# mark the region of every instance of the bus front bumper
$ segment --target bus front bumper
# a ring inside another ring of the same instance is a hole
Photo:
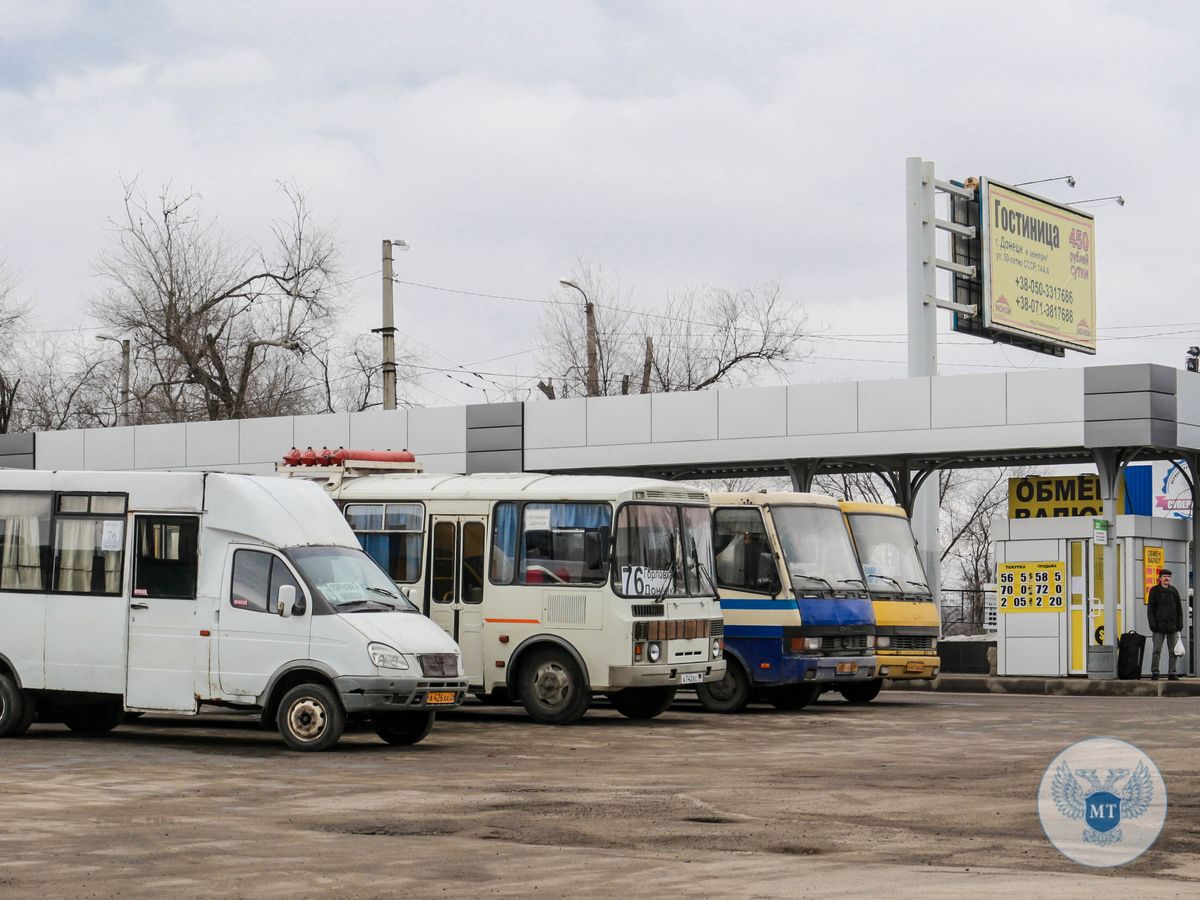
[[[845,683],[865,681],[874,679],[876,670],[876,658],[872,656],[824,656],[818,657],[785,658],[785,663],[793,658],[799,665],[801,672],[795,681],[813,682],[827,686],[834,683]]]
[[[905,653],[889,654],[885,655],[881,652],[877,657],[878,669],[878,677],[894,680],[929,680],[936,677],[940,666],[940,658],[935,655],[928,655]]]
[[[645,664],[609,667],[609,687],[614,688],[669,686],[686,687],[720,680],[725,675],[726,665],[724,658],[705,662],[665,664]]]
[[[452,709],[460,706],[466,696],[467,682],[464,678],[444,679],[422,677],[344,676],[333,680],[347,713],[409,711],[418,709],[432,711]]]

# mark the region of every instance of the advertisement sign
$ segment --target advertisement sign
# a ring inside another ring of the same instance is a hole
[[[1066,589],[1065,562],[1060,561],[1047,561],[1000,563],[997,567],[997,584],[998,612],[1002,614],[1042,612],[1063,612],[1066,607],[1065,599]]]
[[[1103,514],[1103,503],[1099,478],[1095,475],[1077,475],[1043,477],[1035,476],[1008,479],[1008,519],[1071,517],[1078,516],[1094,517]],[[1123,484],[1118,484],[1117,509],[1124,510]]]
[[[1009,186],[983,178],[980,185],[982,245],[982,303],[985,328],[1031,337],[1047,343],[1094,354],[1096,350],[1096,290],[1094,217]]]
[[[1178,463],[1170,461],[1154,461],[1153,466],[1153,515],[1162,517],[1188,519],[1192,518],[1192,492],[1183,468]]]
[[[1158,582],[1159,573],[1165,564],[1164,548],[1160,547],[1145,546],[1143,559],[1144,577],[1144,603],[1148,603],[1148,597],[1151,590]]]

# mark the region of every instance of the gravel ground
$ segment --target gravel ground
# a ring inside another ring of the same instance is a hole
[[[474,706],[441,717],[429,738],[414,748],[390,748],[365,729],[354,730],[332,753],[292,754],[251,718],[217,714],[188,719],[144,717],[102,737],[74,736],[58,725],[36,725],[26,737],[0,742],[0,896],[34,896],[551,896],[947,896],[1179,897],[1200,895],[1200,777],[1196,773],[1200,699],[1075,697],[888,692],[868,707],[852,707],[831,697],[802,712],[782,713],[763,706],[734,717],[711,716],[686,702],[652,722],[634,722],[598,704],[578,726],[560,728],[532,725],[518,709]],[[1153,756],[1168,782],[1169,818],[1157,844],[1133,864],[1114,871],[1085,869],[1064,858],[1045,840],[1036,814],[1035,793],[1046,764],[1070,742],[1099,734],[1127,739]]]

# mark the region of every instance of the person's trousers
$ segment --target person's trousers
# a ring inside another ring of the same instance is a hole
[[[1160,652],[1165,640],[1167,653],[1169,661],[1168,668],[1168,674],[1175,674],[1177,657],[1173,653],[1173,647],[1179,632],[1166,633],[1152,632],[1152,650],[1151,673],[1155,675],[1159,673]]]

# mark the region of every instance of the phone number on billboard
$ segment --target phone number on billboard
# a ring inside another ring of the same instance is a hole
[[[1073,301],[1073,291],[1044,283],[1026,276],[1018,276],[1016,280],[1016,285],[1020,290],[1049,299],[1069,303]]]
[[[1052,304],[1039,299],[1023,296],[1019,296],[1016,300],[1016,306],[1023,311],[1030,314],[1040,316],[1046,319],[1058,321],[1065,323],[1074,323],[1074,313],[1071,308]]]

